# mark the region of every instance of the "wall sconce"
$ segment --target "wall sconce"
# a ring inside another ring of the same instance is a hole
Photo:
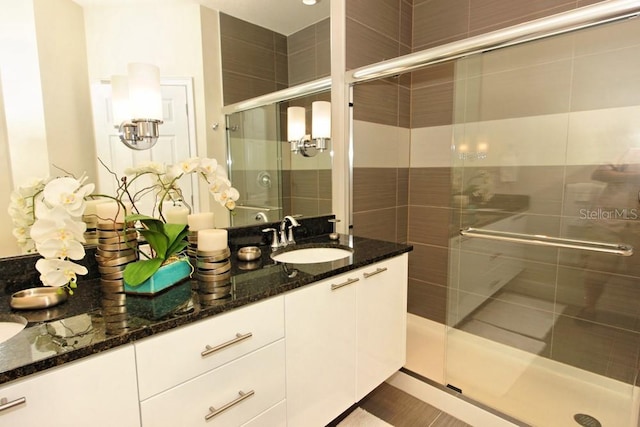
[[[133,63],[128,65],[128,76],[112,76],[112,108],[114,125],[119,131],[120,140],[129,148],[137,150],[146,150],[154,146],[159,136],[159,126],[162,122],[162,99],[160,91],[160,79],[158,67],[149,64]]]
[[[470,152],[468,144],[460,144],[458,147],[458,158],[461,160],[480,160],[485,159],[488,155],[488,143],[478,143],[476,147],[476,152]]]
[[[306,113],[304,107],[288,107],[287,112],[288,134],[288,140],[291,145],[291,152],[295,154],[300,153],[305,157],[313,157],[319,152],[327,150],[327,142],[330,138],[331,132],[331,103],[326,101],[316,101],[312,103],[312,135],[306,134]]]

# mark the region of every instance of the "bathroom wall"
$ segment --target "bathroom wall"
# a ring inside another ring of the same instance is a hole
[[[227,105],[330,75],[330,19],[328,18],[287,36],[220,12],[222,70],[224,91],[224,104]]]

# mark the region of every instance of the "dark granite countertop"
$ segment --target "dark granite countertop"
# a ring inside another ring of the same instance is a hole
[[[210,303],[200,298],[197,281],[188,280],[154,297],[126,295],[126,313],[115,323],[107,323],[103,303],[103,297],[98,278],[79,278],[77,292],[61,305],[48,309],[28,311],[13,311],[9,305],[11,283],[7,283],[0,304],[0,313],[12,312],[24,316],[29,322],[26,328],[15,336],[0,344],[0,383],[4,383],[72,361],[123,345],[289,291],[311,283],[411,251],[412,246],[344,235],[340,235],[340,241],[333,241],[326,234],[299,240],[298,247],[307,244],[333,246],[348,246],[354,250],[352,256],[338,261],[310,264],[284,264],[276,263],[270,259],[271,247],[262,246],[262,259],[250,262],[242,262],[237,259],[234,251],[231,256],[232,265],[231,294],[223,300],[216,300]]]

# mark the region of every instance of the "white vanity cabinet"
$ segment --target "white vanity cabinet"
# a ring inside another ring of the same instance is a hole
[[[401,367],[405,363],[407,276],[407,254],[400,256],[318,282],[285,295],[286,370],[287,384],[287,420],[289,426],[321,426],[325,425],[372,390]]]
[[[218,426],[239,426],[254,419],[259,420],[261,414],[285,400],[284,296],[278,296],[141,341],[135,344],[138,369],[142,425],[146,427],[167,426],[193,426],[214,424]],[[286,419],[282,418],[282,424],[286,424]]]
[[[131,427],[140,426],[140,418],[138,405],[134,350],[132,344],[113,350],[108,351],[81,360],[68,363],[63,366],[10,383],[0,388],[0,398],[8,400],[0,408],[4,408],[14,403],[19,403],[12,407],[0,410],[0,427],[31,426],[66,427],[99,427],[124,426]]]

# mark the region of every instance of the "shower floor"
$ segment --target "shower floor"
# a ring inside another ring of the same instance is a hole
[[[557,362],[459,330],[447,329],[444,325],[429,321],[417,316],[409,315],[407,343],[407,363],[406,368],[418,374],[461,389],[465,396],[529,424],[536,426],[555,427],[579,426],[572,417],[578,412],[594,416],[604,426],[636,427],[640,398],[639,388],[628,384]],[[428,355],[434,362],[439,356],[444,360],[446,346],[446,368],[443,361],[434,369],[433,363],[425,363],[419,355]]]

